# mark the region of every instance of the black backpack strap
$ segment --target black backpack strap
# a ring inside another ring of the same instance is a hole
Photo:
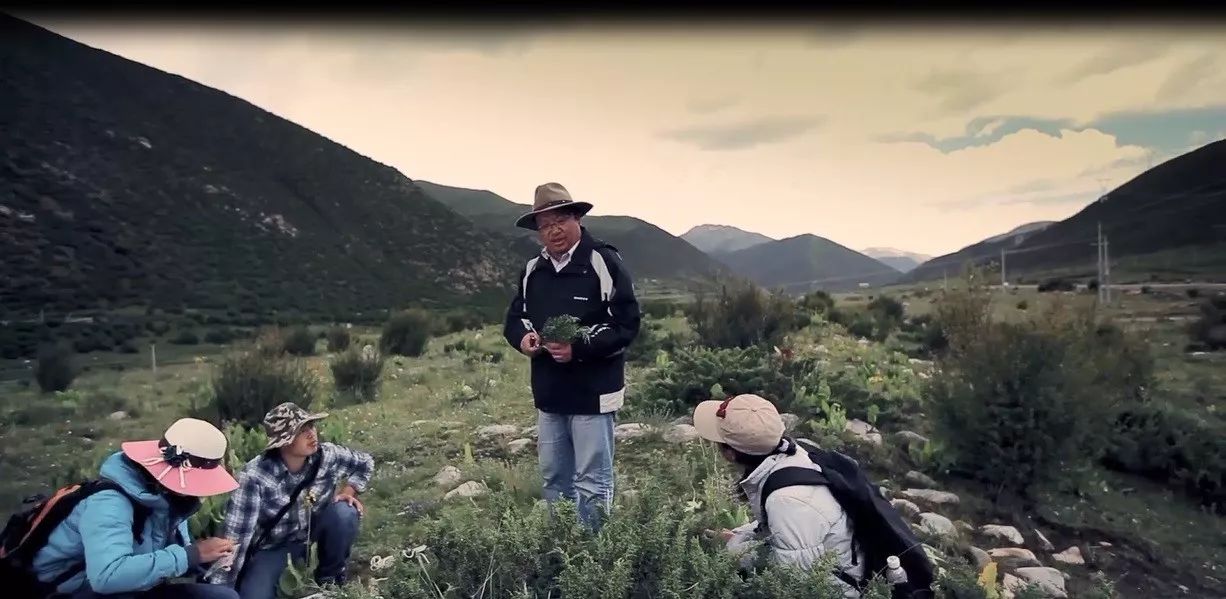
[[[793,486],[828,486],[830,482],[826,475],[821,472],[806,467],[785,467],[770,473],[763,485],[761,501],[761,511],[763,524],[767,524],[766,502],[770,495],[780,489]],[[857,590],[863,590],[863,582],[840,570],[835,572],[836,576]],[[858,565],[857,547],[855,535],[853,534],[851,546],[852,560],[852,565]]]

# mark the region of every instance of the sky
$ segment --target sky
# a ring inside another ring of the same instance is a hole
[[[519,203],[530,203],[536,185],[556,181],[596,207],[591,214],[632,214],[677,235],[703,223],[732,225],[776,238],[812,233],[856,249],[885,246],[937,256],[1032,221],[1066,219],[1102,194],[1169,158],[1226,137],[1226,27],[1112,27],[865,24],[812,22],[697,26],[685,29],[631,24],[561,27],[331,23],[140,21],[130,23],[25,15],[28,20],[74,40],[225,91],[399,170],[409,178],[490,191]]]

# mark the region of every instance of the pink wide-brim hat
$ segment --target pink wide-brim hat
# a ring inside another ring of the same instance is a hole
[[[121,446],[123,453],[129,458],[139,464],[166,488],[181,495],[203,497],[228,493],[237,489],[238,483],[225,467],[227,440],[224,434],[210,423],[196,419],[184,418],[174,423],[159,440],[125,442]]]

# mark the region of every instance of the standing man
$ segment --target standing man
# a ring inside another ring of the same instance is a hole
[[[266,413],[263,423],[268,440],[265,452],[248,462],[238,477],[238,489],[230,496],[222,536],[235,542],[237,550],[227,568],[216,570],[209,580],[216,584],[233,585],[242,599],[275,599],[279,581],[289,559],[306,560],[310,542],[318,542],[318,567],[314,573],[315,583],[342,585],[346,579],[346,565],[365,508],[356,495],[365,489],[372,475],[374,462],[369,454],[320,440],[314,423],[329,415],[309,413],[294,403],[284,402]]]
[[[551,505],[559,499],[575,500],[582,523],[597,531],[613,502],[614,415],[623,405],[625,394],[625,350],[639,333],[641,314],[630,275],[615,247],[593,237],[579,221],[592,207],[591,203],[574,201],[562,184],[548,183],[537,187],[532,211],[517,219],[516,226],[537,231],[542,253],[530,259],[520,273],[519,291],[510,304],[504,327],[505,340],[531,358],[531,385],[538,416],[538,456],[545,498]],[[582,333],[577,339],[545,342],[539,335],[549,318],[568,315],[578,318]]]

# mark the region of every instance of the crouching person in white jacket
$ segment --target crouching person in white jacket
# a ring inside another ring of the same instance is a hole
[[[843,588],[845,597],[855,599],[861,595],[842,578],[859,579],[863,574],[865,559],[861,548],[853,547],[852,523],[842,508],[825,486],[793,486],[781,488],[770,494],[764,505],[761,500],[764,484],[771,473],[786,467],[799,467],[820,470],[803,449],[784,437],[785,426],[775,406],[767,400],[755,395],[740,395],[725,401],[707,401],[696,407],[693,423],[701,437],[717,444],[724,458],[745,468],[740,486],[753,513],[754,521],[733,530],[720,531],[730,550],[741,556],[742,566],[753,561],[748,548],[758,540],[764,540],[772,562],[802,568],[812,568],[830,553],[844,576],[834,576],[834,581]]]

